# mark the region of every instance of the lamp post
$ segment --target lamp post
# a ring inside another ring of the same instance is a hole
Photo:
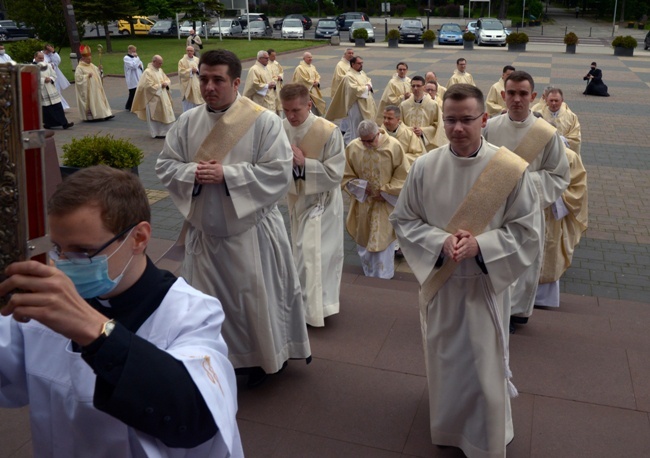
[[[616,31],[616,18],[617,4],[618,0],[615,0],[615,4],[613,17],[613,21],[612,36],[613,38]]]
[[[523,0],[522,18],[522,28],[525,27],[524,17],[525,15],[525,10],[526,0]]]

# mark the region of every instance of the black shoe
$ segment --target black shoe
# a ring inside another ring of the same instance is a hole
[[[511,316],[510,318],[510,322],[512,323],[519,324],[527,324],[529,319],[528,317],[515,316]]]
[[[256,387],[262,384],[266,380],[267,376],[266,372],[260,367],[254,367],[250,368],[248,376],[247,386],[251,388]]]
[[[514,334],[516,331],[516,326],[511,322],[509,325],[509,332],[510,334]]]
[[[74,126],[74,122],[70,122],[66,124],[63,127],[63,129],[67,129]]]
[[[115,117],[114,115],[110,115],[110,116],[104,118],[103,120],[106,121],[111,119]]]
[[[44,125],[44,127],[43,125],[44,129],[52,129],[52,127],[50,126]]]
[[[401,249],[399,247],[396,251],[395,249],[395,257],[399,258],[403,258],[404,256]]]

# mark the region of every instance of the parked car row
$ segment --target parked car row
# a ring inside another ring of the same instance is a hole
[[[35,31],[33,28],[22,25],[17,25],[14,21],[10,20],[0,20],[0,42],[2,42],[13,39],[31,38],[35,38]]]

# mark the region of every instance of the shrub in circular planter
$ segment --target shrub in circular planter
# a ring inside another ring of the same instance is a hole
[[[522,44],[524,45],[529,42],[529,38],[527,34],[522,32],[511,32],[506,38],[506,42],[508,45],[515,44]]]
[[[422,35],[422,40],[425,41],[433,42],[434,41],[436,37],[435,33],[431,30],[426,30]]]
[[[358,28],[353,31],[353,38],[356,39],[360,39],[367,40],[368,38],[368,31],[364,28]]]
[[[614,47],[614,56],[633,56],[634,50],[638,44],[636,39],[629,35],[627,36],[616,36],[612,42],[612,46]]]
[[[579,41],[579,39],[577,35],[573,32],[568,32],[564,37],[564,43],[567,45],[577,45]]]
[[[465,41],[469,41],[474,42],[476,38],[476,36],[474,33],[467,31],[469,32],[464,32],[462,36],[464,42]]]
[[[391,29],[388,31],[387,38],[387,39],[392,40],[399,40],[400,36],[400,32],[396,29]]]
[[[63,146],[63,165],[67,167],[76,167],[80,168],[103,164],[114,168],[125,169],[131,169],[137,167],[142,161],[144,157],[142,150],[126,139],[116,139],[111,135],[103,135],[96,134],[82,137],[78,139],[73,138],[71,142]]]

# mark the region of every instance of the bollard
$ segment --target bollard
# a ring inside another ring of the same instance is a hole
[[[389,35],[388,34],[387,18],[385,18],[385,36]]]
[[[568,31],[568,27],[565,27],[565,35],[566,35]]]
[[[543,37],[544,33],[544,27],[542,24],[541,29],[541,34]]]
[[[69,57],[71,61],[72,70],[75,71],[78,64],[78,57],[76,53],[71,53],[70,52]]]
[[[592,27],[590,27],[589,37],[592,37]]]

